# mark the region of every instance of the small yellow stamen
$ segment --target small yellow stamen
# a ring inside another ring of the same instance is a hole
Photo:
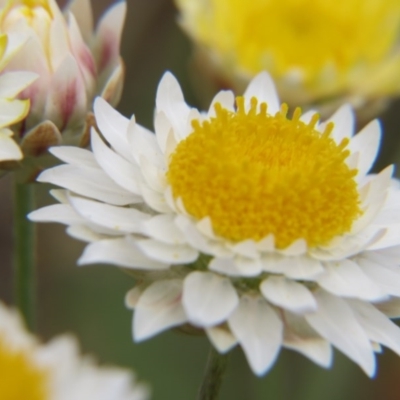
[[[336,236],[349,232],[355,219],[361,215],[359,196],[355,180],[356,170],[351,170],[345,162],[350,152],[346,149],[348,138],[337,145],[330,135],[333,125],[329,124],[322,133],[315,129],[318,117],[314,117],[308,125],[300,121],[301,109],[296,109],[291,120],[286,116],[288,109],[285,104],[275,116],[268,114],[265,102],[258,105],[255,98],[251,99],[250,109],[246,111],[243,97],[237,97],[237,113],[226,110],[219,104],[214,105],[216,116],[205,122],[193,121],[193,132],[179,144],[171,156],[167,176],[175,198],[181,198],[188,212],[198,220],[210,216],[214,230],[217,234],[233,242],[249,239],[259,240],[274,233],[277,247],[284,248],[301,237],[311,246],[324,245]]]
[[[29,349],[22,350],[6,344],[4,339],[0,334],[0,377],[2,383],[0,386],[0,398],[6,400],[49,400],[47,384],[47,372],[37,366],[30,357]]]

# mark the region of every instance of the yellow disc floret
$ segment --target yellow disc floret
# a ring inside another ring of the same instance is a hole
[[[356,171],[349,168],[345,161],[350,152],[346,149],[348,138],[337,145],[330,135],[332,123],[321,133],[315,129],[317,115],[308,125],[299,120],[300,110],[296,110],[292,119],[286,118],[287,107],[283,106],[281,111],[274,116],[267,113],[267,106],[264,102],[257,106],[257,100],[253,97],[249,111],[245,110],[244,99],[239,97],[237,101],[237,112],[226,110],[219,103],[215,107],[216,116],[202,123],[193,121],[193,132],[184,140],[180,142],[171,157],[167,177],[175,198],[181,198],[188,213],[197,219],[210,217],[215,232],[222,237],[234,242],[250,239],[257,241],[273,233],[278,248],[285,248],[297,239],[304,238],[310,247],[327,244],[332,238],[350,231],[354,221],[361,214],[357,186],[354,179]]]
[[[0,389],[0,398],[6,400],[49,400],[47,385],[47,372],[35,365],[30,356],[29,349],[22,350],[6,344],[0,333],[0,378],[1,382]]]

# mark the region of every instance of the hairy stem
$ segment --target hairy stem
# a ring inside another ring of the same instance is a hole
[[[219,354],[211,345],[210,353],[208,358],[204,376],[203,381],[200,387],[197,399],[200,400],[214,400],[218,399],[224,373],[226,369],[228,356]]]
[[[35,229],[34,224],[27,219],[27,214],[32,211],[34,202],[33,185],[28,183],[24,184],[20,183],[15,180],[14,187],[14,218],[13,222],[14,226],[14,280],[15,300],[18,307],[25,320],[27,326],[30,330],[34,330],[35,326],[36,290],[35,255]]]

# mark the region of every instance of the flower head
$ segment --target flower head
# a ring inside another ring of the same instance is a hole
[[[250,2],[223,0],[175,0],[181,12],[180,21],[184,29],[198,46],[197,59],[203,72],[208,70],[204,66],[206,60],[212,65],[210,73],[221,83],[240,88],[260,71],[267,70],[275,78],[282,99],[293,105],[317,105],[328,112],[344,102],[352,102],[355,107],[376,107],[388,96],[397,96],[400,91],[400,55],[398,47],[400,28],[400,3],[395,0],[374,0],[370,1],[356,0],[319,0],[310,2],[306,0],[258,0]]]
[[[112,6],[102,17],[94,32],[90,0],[73,0],[63,14],[55,0],[9,0],[0,2],[0,32],[24,34],[28,39],[23,48],[11,61],[6,68],[10,71],[23,70],[35,72],[39,77],[36,82],[23,92],[23,96],[31,100],[31,110],[24,123],[20,140],[24,141],[24,153],[35,156],[40,154],[50,146],[62,143],[86,144],[89,127],[94,121],[91,113],[93,97],[100,95],[113,104],[117,103],[121,94],[124,71],[122,61],[119,55],[120,38],[127,4],[121,1]]]
[[[94,399],[115,400],[143,400],[148,399],[148,389],[143,385],[136,383],[132,373],[119,368],[103,367],[98,367],[89,356],[83,357],[79,355],[79,349],[75,338],[67,335],[55,338],[46,344],[40,344],[35,337],[26,331],[18,314],[0,303],[0,370],[2,378],[2,384],[0,388],[0,398],[5,399],[57,400],[90,400]]]
[[[158,87],[155,118],[155,135],[131,120],[126,119],[99,97],[95,104],[95,115],[102,137],[92,129],[92,151],[68,147],[52,148],[52,153],[67,164],[42,172],[38,181],[53,183],[67,190],[54,190],[53,194],[60,203],[33,212],[30,217],[34,221],[60,222],[68,225],[68,233],[89,243],[80,259],[79,264],[103,262],[131,269],[140,283],[127,295],[127,304],[134,309],[133,335],[136,341],[144,340],[168,328],[185,324],[204,330],[218,351],[225,352],[240,343],[254,372],[260,376],[272,366],[282,346],[297,350],[321,366],[331,365],[332,344],[362,367],[369,376],[375,372],[374,352],[382,343],[400,354],[400,331],[386,316],[399,315],[400,280],[399,189],[390,167],[375,175],[368,174],[377,154],[380,140],[380,124],[375,120],[353,137],[354,115],[349,105],[342,106],[328,121],[321,123],[317,114],[311,111],[304,114],[297,108],[289,118],[286,105],[280,105],[273,83],[265,71],[253,79],[242,97],[235,98],[231,91],[222,91],[216,95],[208,111],[203,113],[186,105],[178,81],[169,73],[165,74]]]

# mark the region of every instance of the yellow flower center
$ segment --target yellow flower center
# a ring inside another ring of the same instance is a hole
[[[45,371],[37,367],[32,360],[28,351],[14,348],[5,342],[0,333],[0,398],[6,400],[45,400],[49,398],[46,385],[47,381],[47,375]]]
[[[336,236],[350,231],[352,224],[361,214],[359,197],[355,179],[356,171],[349,168],[345,161],[350,152],[346,149],[348,138],[337,145],[330,135],[333,125],[329,124],[323,133],[316,131],[317,115],[308,125],[299,120],[301,111],[297,108],[292,119],[286,118],[287,106],[274,116],[267,113],[267,106],[264,102],[257,107],[257,100],[252,98],[250,110],[246,113],[243,98],[237,97],[237,113],[226,110],[219,104],[215,105],[216,116],[202,123],[193,121],[193,132],[184,140],[180,142],[171,156],[167,176],[175,198],[181,198],[188,213],[199,220],[205,217],[210,217],[215,233],[233,242],[251,239],[258,241],[270,234],[274,234],[277,247],[284,248],[301,237],[311,246],[325,245]]]
[[[256,0],[249,1],[237,0],[212,0],[201,2],[194,0],[177,0],[183,11],[187,28],[199,41],[223,56],[228,65],[234,64],[246,72],[253,74],[268,68],[274,76],[280,76],[294,69],[301,70],[306,78],[311,79],[328,64],[334,64],[339,71],[347,70],[363,62],[372,63],[381,61],[391,50],[397,42],[400,24],[400,2],[396,0]]]

